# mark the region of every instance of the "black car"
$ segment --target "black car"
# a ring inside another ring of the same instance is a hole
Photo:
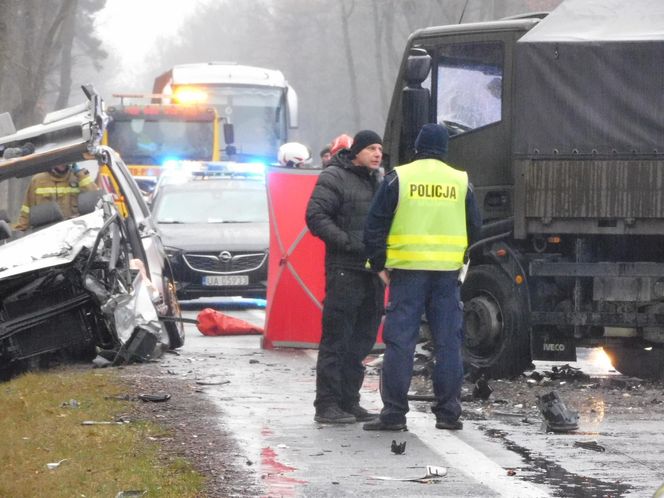
[[[152,215],[165,246],[177,283],[177,294],[180,299],[190,299],[205,296],[235,296],[264,298],[266,294],[269,239],[269,220],[266,188],[262,178],[219,176],[194,178],[184,183],[163,185],[152,203]]]

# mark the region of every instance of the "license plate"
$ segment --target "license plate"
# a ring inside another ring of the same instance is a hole
[[[202,281],[202,285],[207,286],[245,286],[249,284],[249,276],[245,275],[222,275],[220,276],[205,276]]]

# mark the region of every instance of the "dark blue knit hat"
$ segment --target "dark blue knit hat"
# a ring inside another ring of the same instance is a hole
[[[443,125],[439,124],[425,124],[420,131],[415,142],[415,150],[418,155],[442,156],[446,154],[448,149],[448,142],[449,136],[447,128]]]

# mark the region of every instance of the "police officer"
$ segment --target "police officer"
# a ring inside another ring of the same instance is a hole
[[[76,163],[55,166],[49,171],[34,175],[26,192],[23,204],[21,208],[19,219],[15,227],[18,230],[25,230],[30,227],[29,221],[31,208],[47,202],[55,202],[60,209],[65,219],[71,218],[78,215],[78,194],[85,191],[93,191],[99,189],[86,169],[81,167]]]
[[[467,246],[478,236],[482,221],[466,172],[457,170],[444,163],[443,158],[447,151],[448,131],[443,125],[427,124],[421,130],[415,143],[416,155],[413,162],[396,168],[386,176],[370,208],[364,234],[364,241],[371,268],[376,271],[389,270],[390,301],[387,308],[383,337],[386,346],[381,379],[381,395],[384,406],[379,417],[363,426],[364,430],[406,430],[406,414],[409,410],[407,396],[412,374],[414,350],[418,339],[422,313],[426,313],[435,345],[435,365],[432,377],[435,397],[432,409],[436,417],[436,427],[440,429],[462,429],[460,396],[463,379],[462,348],[462,309],[458,277]]]

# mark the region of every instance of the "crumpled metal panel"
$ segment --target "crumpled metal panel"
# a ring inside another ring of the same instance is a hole
[[[127,294],[121,294],[113,296],[110,300],[101,307],[104,313],[111,315],[114,321],[116,330],[118,337],[123,343],[128,341],[137,327],[145,328],[157,336],[157,339],[162,340],[161,333],[161,327],[155,306],[151,298],[148,283],[139,272],[136,276],[133,282],[133,290]]]
[[[104,215],[102,210],[96,210],[91,213],[71,220],[67,220],[24,236],[10,243],[0,246],[0,280],[12,276],[35,271],[45,268],[71,263],[79,253],[83,247],[92,248],[96,238],[104,222]]]

